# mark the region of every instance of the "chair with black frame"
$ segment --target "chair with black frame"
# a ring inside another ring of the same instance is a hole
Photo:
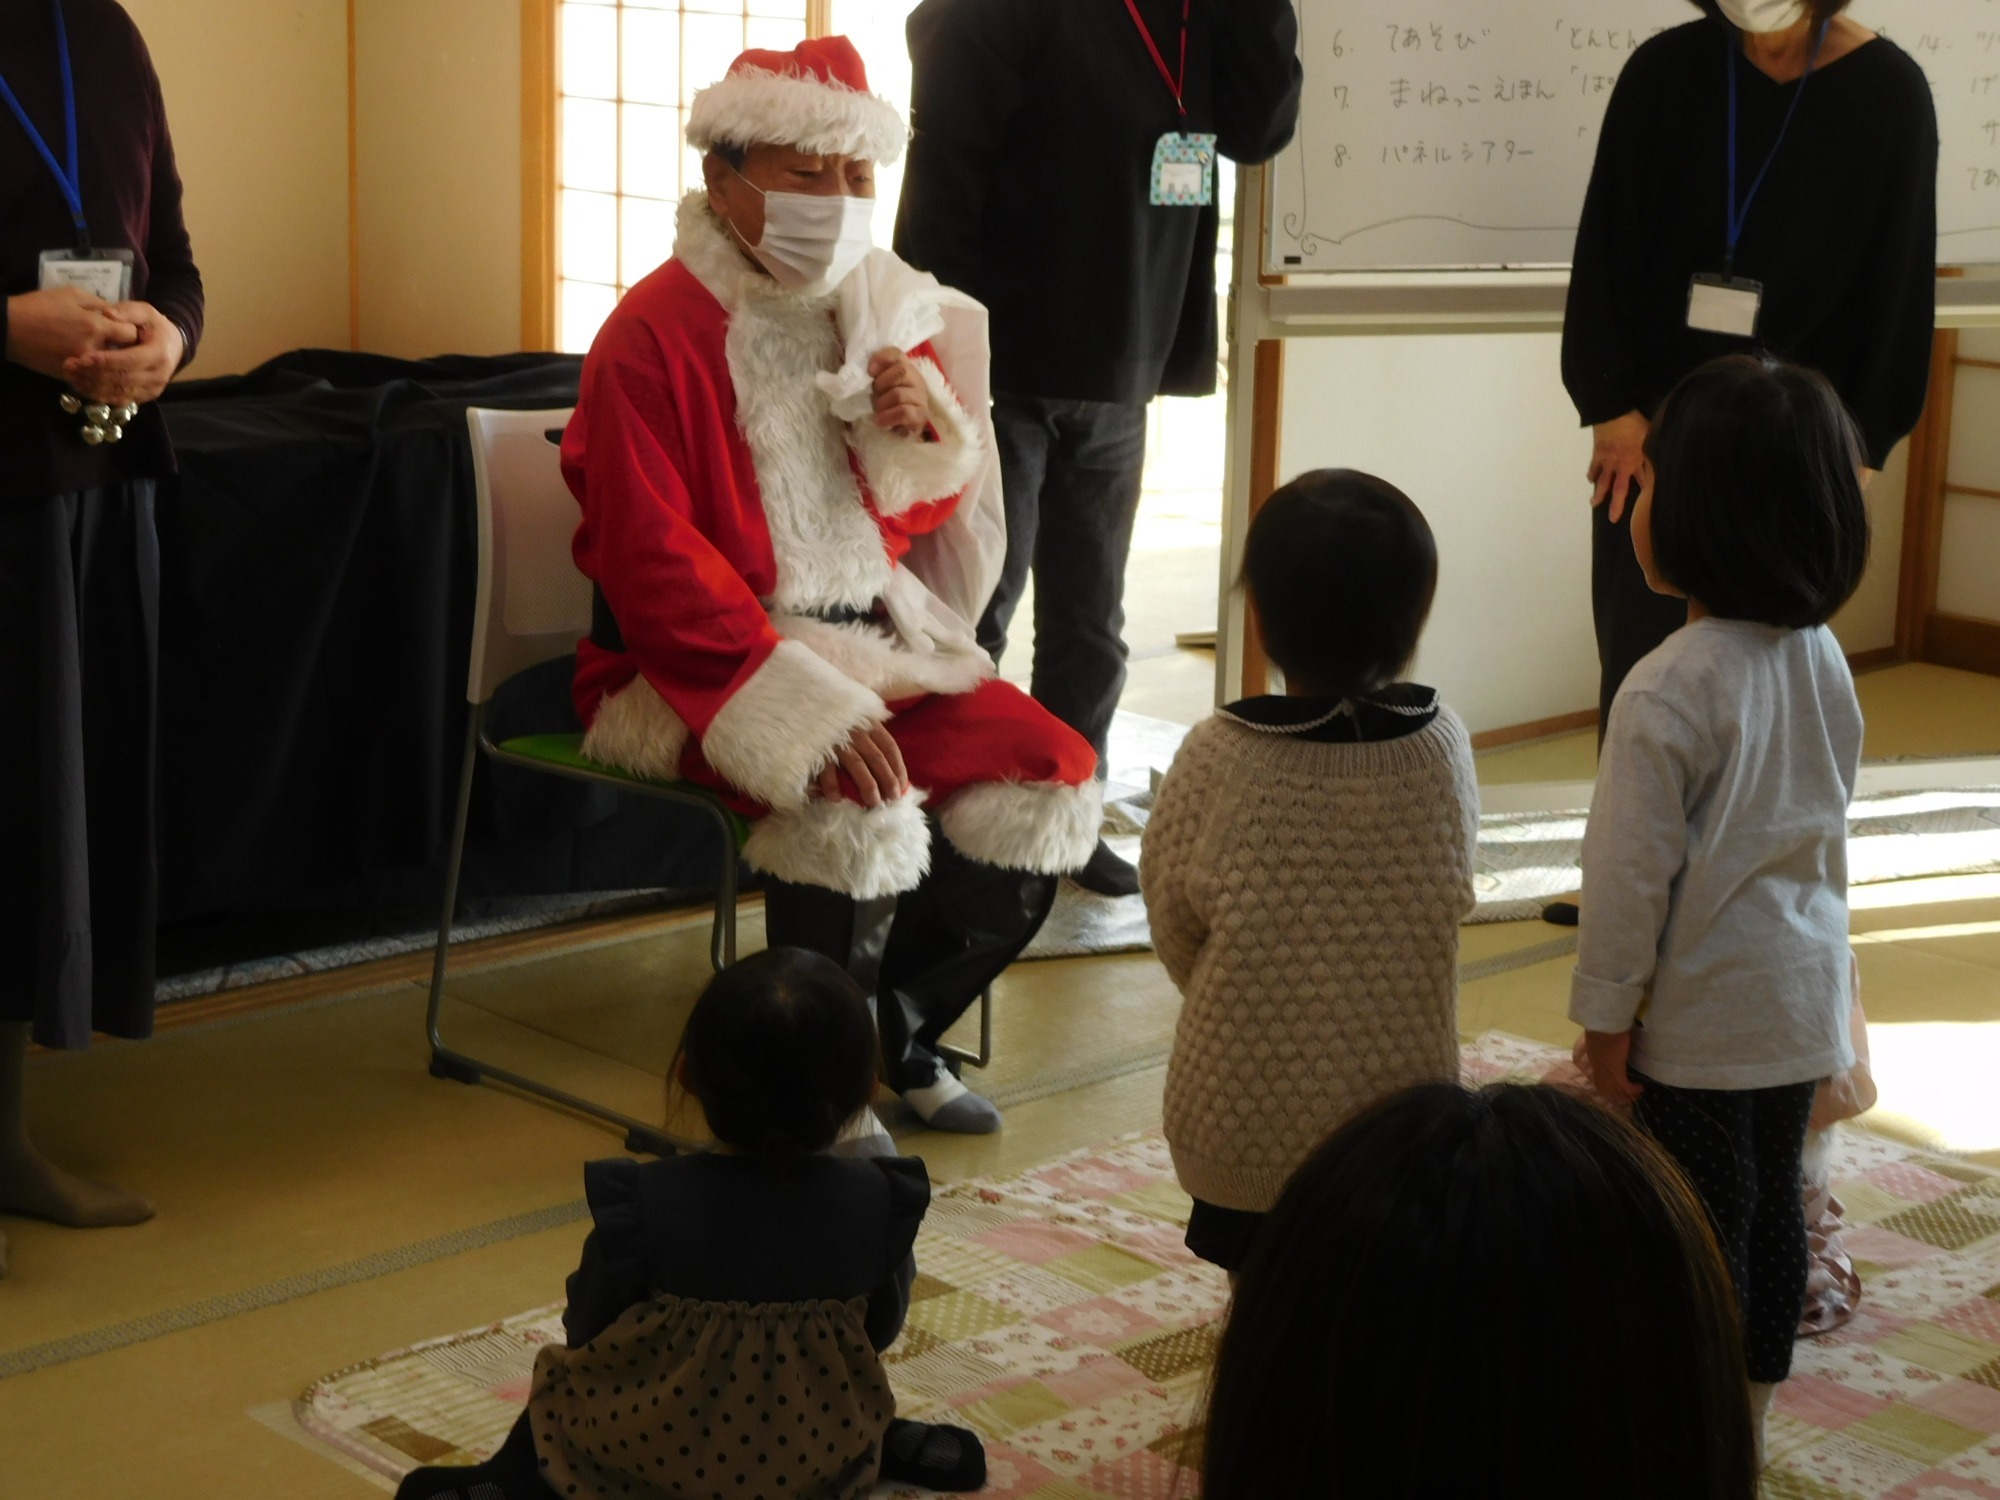
[[[516,411],[468,409],[477,502],[477,578],[467,695],[470,711],[427,1012],[432,1075],[473,1085],[487,1078],[623,1128],[627,1149],[662,1154],[700,1147],[647,1123],[544,1082],[453,1049],[442,1039],[440,1021],[476,765],[481,754],[497,764],[602,785],[700,809],[714,820],[723,848],[710,939],[710,964],[718,970],[736,961],[738,862],[749,827],[719,798],[694,784],[641,777],[584,756],[581,734],[536,734],[494,743],[486,732],[488,706],[500,685],[522,671],[569,654],[591,629],[592,585],[575,567],[570,547],[578,511],[560,472],[558,445],[572,410]],[[991,990],[981,994],[979,1051],[939,1047],[950,1063],[983,1068],[992,1060]]]
[[[427,1013],[432,1075],[471,1084],[487,1078],[624,1128],[626,1149],[664,1154],[696,1147],[653,1125],[546,1083],[455,1050],[441,1038],[440,1019],[476,766],[481,754],[497,764],[602,785],[700,809],[714,819],[723,849],[710,940],[711,966],[720,969],[735,961],[738,858],[748,828],[718,797],[690,784],[643,778],[585,757],[580,734],[537,734],[494,743],[487,734],[487,709],[499,685],[524,670],[571,653],[591,626],[592,588],[571,559],[570,541],[577,524],[577,506],[561,475],[557,443],[572,411],[506,411],[472,408],[469,412],[478,518],[477,578],[467,695],[470,711]]]

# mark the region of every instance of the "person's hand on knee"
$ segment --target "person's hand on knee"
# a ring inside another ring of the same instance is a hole
[[[901,798],[909,792],[909,777],[902,753],[885,725],[877,724],[855,730],[847,743],[835,751],[835,760],[820,771],[816,784],[817,795],[830,802],[848,796],[840,780],[843,771],[855,786],[854,800],[870,809]]]

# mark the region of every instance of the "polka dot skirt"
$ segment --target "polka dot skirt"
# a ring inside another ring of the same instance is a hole
[[[866,1300],[780,1304],[713,1303],[660,1296],[634,1307],[583,1349],[544,1347],[537,1360],[529,1417],[542,1474],[557,1496],[673,1497],[677,1500],[781,1500],[795,1496],[843,1500],[866,1493],[880,1464],[880,1439],[895,1411],[889,1380],[863,1328]]]

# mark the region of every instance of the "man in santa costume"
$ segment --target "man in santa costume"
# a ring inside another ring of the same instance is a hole
[[[1091,746],[1022,693],[997,679],[971,628],[991,595],[1005,551],[1004,514],[989,406],[985,310],[870,243],[874,167],[900,154],[907,129],[893,106],[870,93],[860,55],[839,37],[744,55],[692,104],[686,138],[704,157],[705,187],[682,202],[674,257],[629,292],[594,341],[563,447],[564,471],[583,511],[574,557],[598,589],[592,637],[580,646],[575,692],[589,755],[616,766],[709,787],[752,823],[744,857],[766,876],[768,940],[832,955],[875,997],[886,1081],[932,1126],[977,1133],[998,1128],[999,1113],[943,1066],[937,1039],[1025,946],[1049,912],[1058,875],[1080,868],[1096,847],[1101,809]]]

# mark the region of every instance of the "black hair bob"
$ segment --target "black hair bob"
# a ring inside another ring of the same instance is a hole
[[[1412,659],[1435,595],[1438,567],[1435,537],[1418,507],[1394,485],[1360,471],[1327,469],[1305,472],[1275,492],[1259,510],[1249,530],[1242,572],[1269,655],[1289,679],[1304,680],[1333,697],[1351,698],[1393,682]]]
[[[1581,1500],[1754,1500],[1758,1481],[1738,1315],[1727,1269],[1698,1197],[1658,1146],[1596,1104],[1548,1086],[1429,1084],[1391,1097],[1344,1124],[1299,1169],[1256,1234],[1220,1343],[1200,1449],[1205,1500],[1434,1500],[1462,1496]]]
[[[1858,430],[1831,384],[1817,373],[1763,354],[1718,357],[1691,373],[1669,394],[1651,428],[1645,447],[1654,472],[1650,530],[1655,568],[1661,580],[1700,602],[1714,615],[1793,629],[1824,624],[1847,602],[1861,582],[1869,555],[1870,527],[1859,476],[1865,459]]]
[[[830,958],[798,948],[773,948],[745,959],[716,974],[697,1001],[687,1022],[673,1074],[699,1104],[715,1140],[742,1152],[783,1161],[825,1150],[872,1097],[876,1064],[875,1028],[865,997],[851,977]]]

